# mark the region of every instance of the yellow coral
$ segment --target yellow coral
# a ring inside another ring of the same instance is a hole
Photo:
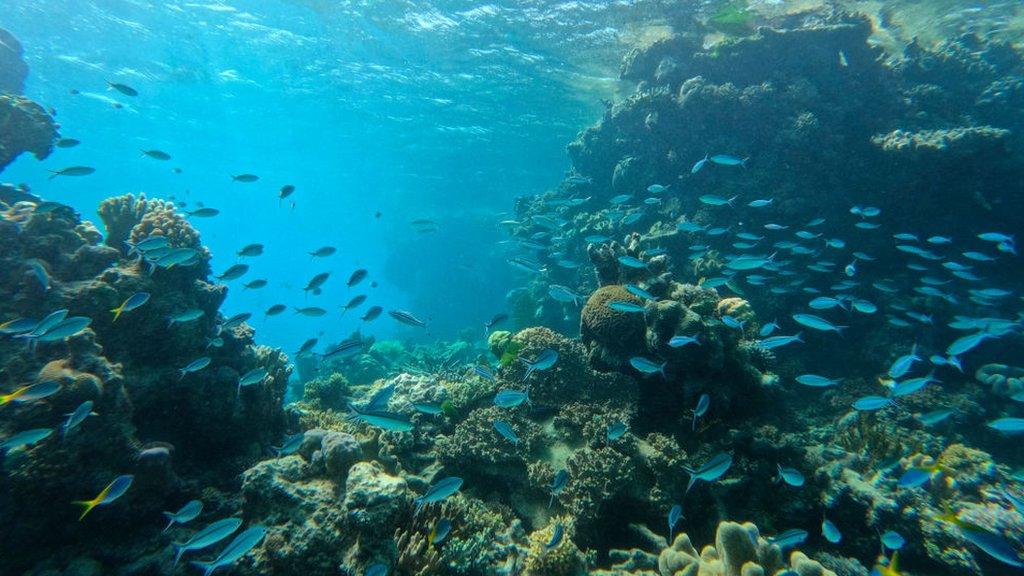
[[[587,574],[587,567],[589,559],[572,541],[575,531],[575,523],[571,516],[560,516],[552,519],[548,526],[542,529],[532,532],[529,537],[530,545],[524,565],[524,576],[582,576]],[[564,530],[561,540],[549,550],[547,546],[551,541],[556,529],[560,524]]]

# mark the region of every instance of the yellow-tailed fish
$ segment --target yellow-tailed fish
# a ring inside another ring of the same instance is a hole
[[[123,475],[117,477],[100,492],[95,498],[85,501],[74,501],[73,504],[85,507],[79,518],[80,522],[88,513],[97,506],[109,504],[121,497],[130,487],[134,479],[134,475]]]

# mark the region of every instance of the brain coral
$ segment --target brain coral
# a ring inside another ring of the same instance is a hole
[[[582,310],[581,319],[581,335],[583,342],[595,341],[607,350],[621,354],[637,353],[645,348],[646,323],[643,314],[616,311],[609,307],[610,302],[623,301],[633,304],[643,305],[643,301],[627,291],[620,285],[608,285],[597,289],[590,297]]]

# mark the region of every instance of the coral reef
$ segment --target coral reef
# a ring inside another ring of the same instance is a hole
[[[57,137],[57,127],[51,115],[40,105],[26,98],[16,95],[0,93],[0,172],[23,152],[30,152],[39,160],[47,158],[52,151],[54,142]]]
[[[29,73],[28,67],[23,58],[23,49],[19,41],[7,30],[0,28],[0,92],[11,94],[21,94],[23,90],[23,84]]]

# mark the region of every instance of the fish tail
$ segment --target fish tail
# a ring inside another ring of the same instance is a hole
[[[690,478],[685,493],[688,493],[696,482],[697,478],[693,471],[686,469],[687,473],[690,474]]]
[[[116,322],[123,311],[124,307],[123,305],[116,308],[110,310],[114,315],[112,322]]]
[[[48,180],[51,180],[55,178],[59,175],[60,175],[58,171],[54,171],[50,170],[51,174],[48,178]]]
[[[82,512],[78,519],[81,522],[89,512],[98,504],[98,500],[91,500],[89,501],[73,501],[72,504],[84,507]]]
[[[168,512],[163,512],[163,514],[169,518],[170,518],[170,520],[167,526],[163,529],[161,533],[166,533],[173,525],[175,521],[174,520],[172,516],[172,513]]]

